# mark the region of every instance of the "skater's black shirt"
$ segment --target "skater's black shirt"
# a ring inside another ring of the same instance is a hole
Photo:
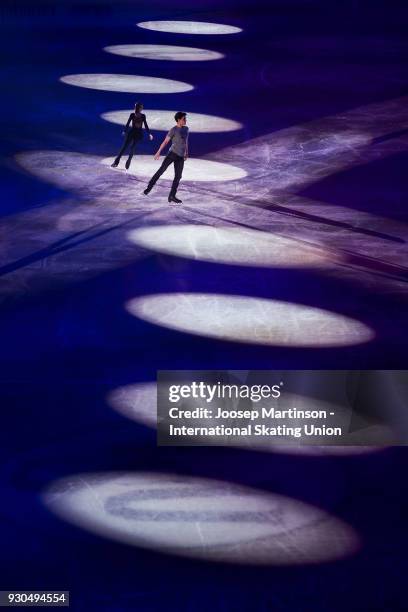
[[[138,112],[139,113],[132,112],[129,116],[127,123],[125,127],[126,132],[129,128],[130,123],[132,131],[135,130],[141,130],[144,124],[144,126],[150,135],[150,130],[147,123],[145,114]]]

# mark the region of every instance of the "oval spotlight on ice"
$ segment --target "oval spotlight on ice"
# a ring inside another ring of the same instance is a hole
[[[160,473],[121,473],[110,472],[77,474],[57,481],[43,495],[45,505],[59,517],[83,529],[126,544],[184,557],[237,564],[266,565],[295,565],[319,563],[335,560],[356,552],[360,546],[359,536],[349,525],[319,508],[296,499],[223,481]]]
[[[243,128],[242,124],[236,121],[222,117],[196,113],[187,112],[187,123],[191,132],[199,133],[232,132]],[[142,112],[146,114],[149,126],[152,130],[168,131],[174,124],[174,110],[156,110],[146,109]],[[131,109],[112,111],[101,114],[101,117],[105,120],[118,125],[125,125],[128,119]]]
[[[114,54],[122,56],[144,59],[167,61],[208,61],[222,59],[224,55],[214,51],[204,49],[188,47],[145,44],[135,44],[133,45],[117,45],[104,47],[104,51]]]
[[[195,88],[191,85],[184,82],[161,78],[145,76],[122,74],[74,74],[60,77],[60,81],[67,84],[90,89],[129,93],[152,93],[156,94],[163,93],[180,93],[190,91]]]
[[[175,33],[179,34],[206,35],[235,34],[243,31],[239,27],[222,24],[203,22],[170,20],[172,21],[159,20],[157,21],[152,21],[140,22],[136,24],[138,27],[150,30],[165,32]]]
[[[184,167],[183,174],[183,181],[200,182],[217,182],[238,180],[247,176],[246,171],[238,167],[229,164],[194,158],[189,158]],[[161,165],[161,161],[154,160],[152,156],[144,155],[138,155],[134,163],[130,168],[128,173],[135,176],[150,177],[154,174]],[[161,181],[173,181],[174,177],[173,167],[169,167],[158,181],[159,185]],[[110,167],[115,158],[106,158],[102,160],[102,164]],[[125,160],[122,160],[119,169],[124,167]]]
[[[244,266],[277,267],[325,267],[341,260],[340,256],[323,248],[322,246],[304,243],[267,232],[248,228],[234,227],[217,227],[205,225],[158,225],[150,227],[142,227],[131,231],[128,235],[130,241],[137,245],[155,252],[197,260]]]
[[[287,347],[332,347],[351,346],[370,341],[374,336],[374,332],[364,324],[340,314],[314,307],[288,302],[237,295],[204,294],[194,293],[174,293],[168,294],[148,295],[132,299],[126,303],[126,308],[129,313],[151,323],[182,332],[221,340],[260,345]]]

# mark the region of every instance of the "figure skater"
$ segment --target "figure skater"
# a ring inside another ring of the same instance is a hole
[[[153,141],[153,136],[151,133],[147,123],[145,114],[142,113],[143,108],[143,104],[139,103],[136,103],[134,112],[130,114],[124,130],[125,139],[122,147],[118,155],[111,166],[113,167],[117,167],[120,161],[122,155],[128,146],[130,146],[129,151],[129,155],[125,165],[127,171],[129,169],[136,145],[143,137],[143,132],[142,127],[143,124],[149,135],[149,139]],[[131,125],[129,130],[130,123]]]
[[[176,197],[177,189],[183,172],[184,162],[188,156],[188,137],[189,131],[186,125],[186,113],[179,111],[175,115],[176,126],[172,127],[165,138],[153,158],[159,160],[161,151],[172,141],[171,147],[160,167],[150,180],[147,187],[143,193],[147,196],[158,179],[173,162],[174,164],[174,178],[168,198],[168,202],[181,203],[182,201]]]

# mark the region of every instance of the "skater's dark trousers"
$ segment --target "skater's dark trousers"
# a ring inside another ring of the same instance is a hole
[[[159,178],[173,162],[174,164],[174,178],[170,192],[170,197],[175,196],[181,179],[184,165],[184,158],[170,151],[164,159],[161,166],[158,170],[153,176],[149,182],[147,189],[150,191],[156,182]]]
[[[123,145],[115,160],[114,164],[119,164],[120,159],[124,152],[129,146],[129,156],[127,161],[127,165],[129,166],[133,156],[136,144],[142,139],[143,135],[141,129],[132,129],[128,131],[125,137]]]

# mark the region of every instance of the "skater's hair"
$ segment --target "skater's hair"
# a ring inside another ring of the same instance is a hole
[[[180,119],[186,117],[187,113],[185,112],[179,111],[175,114],[174,118],[177,123]]]
[[[140,112],[143,108],[143,104],[139,102],[138,101],[135,105],[135,111],[136,113]]]

